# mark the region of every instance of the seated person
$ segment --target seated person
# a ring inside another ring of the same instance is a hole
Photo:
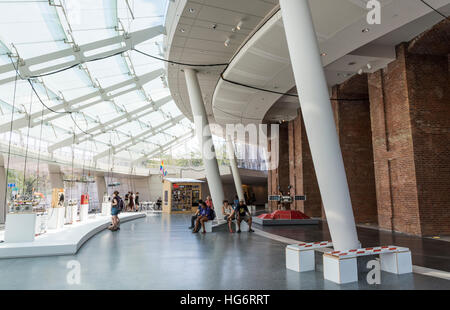
[[[223,201],[222,212],[224,216],[224,220],[228,222],[228,226],[230,233],[233,233],[233,231],[231,227],[231,224],[234,219],[234,215],[232,216],[231,216],[234,210],[233,209],[231,205],[229,205],[228,200],[225,200]]]
[[[202,233],[206,233],[205,227],[204,223],[210,220],[212,220],[213,212],[212,214],[212,210],[210,207],[209,208],[205,202],[203,202],[199,205],[201,205],[201,209],[197,218],[194,230],[193,229],[193,233],[198,233],[200,229],[200,224],[203,229]]]
[[[243,200],[241,200],[238,207],[233,211],[232,215],[236,214],[237,215],[237,219],[238,229],[237,233],[241,233],[240,225],[242,221],[246,221],[249,226],[249,232],[253,232],[255,231],[251,229],[252,223],[252,219],[251,214],[248,209]]]
[[[201,203],[202,205],[202,200],[199,200],[198,204],[198,208],[194,215],[191,218],[191,227],[190,225],[189,229],[193,229],[195,224],[195,222],[199,216],[200,214],[201,208],[202,210]]]

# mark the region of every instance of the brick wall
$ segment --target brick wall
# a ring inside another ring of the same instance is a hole
[[[356,223],[367,223],[376,224],[378,221],[374,171],[373,162],[372,137],[370,115],[370,103],[368,99],[368,84],[366,75],[357,75],[344,83],[333,87],[332,98],[341,100],[332,100],[332,105],[334,113],[338,135],[344,162],[355,219]],[[351,99],[359,101],[348,100],[344,101],[341,99]]]
[[[322,203],[311,155],[311,154],[302,116],[299,109],[298,117],[289,123],[289,143],[290,183],[293,188],[291,192],[297,195],[306,195],[307,201],[297,201],[293,204],[292,208],[300,211],[311,217],[322,217]]]
[[[450,234],[449,202],[450,174],[450,121],[448,63],[447,56],[420,55],[408,54],[406,43],[397,47],[397,59],[385,69],[369,75],[369,92],[370,96],[375,170],[377,194],[378,216],[380,227],[417,235]]]

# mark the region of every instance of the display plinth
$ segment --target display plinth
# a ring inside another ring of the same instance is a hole
[[[65,223],[65,218],[66,208],[64,207],[61,207],[57,208],[52,208],[48,209],[48,229],[59,229],[63,227]]]
[[[111,215],[111,203],[109,202],[103,202],[102,205],[102,210],[101,212],[102,216],[107,216]]]
[[[87,204],[82,204],[84,205],[80,205],[80,209],[79,220],[81,222],[86,221],[88,218],[89,205]]]
[[[65,219],[66,217],[65,223],[68,224],[72,224],[75,222],[76,222],[78,214],[78,205],[76,204],[70,204],[70,202],[66,209],[66,214]]]
[[[8,213],[6,217],[5,228],[5,243],[13,243],[32,242],[35,240],[36,220],[36,213]]]

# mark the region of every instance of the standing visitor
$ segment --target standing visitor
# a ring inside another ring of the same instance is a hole
[[[139,197],[139,192],[136,192],[135,199],[134,198],[135,208],[135,212],[138,212],[140,208]]]
[[[111,209],[112,223],[108,228],[109,230],[114,231],[120,230],[120,221],[118,216],[120,212],[123,207],[123,202],[120,196],[118,191],[113,192],[113,197],[111,203]]]

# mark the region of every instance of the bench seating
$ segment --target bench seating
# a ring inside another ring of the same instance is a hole
[[[323,264],[324,278],[339,284],[358,282],[357,257],[375,255],[379,255],[381,262],[381,270],[387,272],[397,274],[404,274],[412,272],[412,262],[410,249],[396,246],[382,246],[378,247],[353,249],[346,251],[331,251],[323,254]],[[334,246],[331,241],[323,241],[321,242],[293,244],[286,247],[286,268],[298,272],[315,271],[315,250],[322,248],[326,248]]]
[[[315,249],[331,247],[333,246],[332,242],[328,241],[321,241],[323,242],[305,243],[290,245],[286,246],[286,268],[298,272],[302,272],[315,270]]]
[[[373,255],[379,255],[381,263],[381,270],[387,272],[397,274],[404,274],[412,272],[412,260],[410,250],[407,248],[395,246],[383,246],[379,247],[355,249],[345,251],[336,251],[323,254],[324,278],[326,279],[341,284],[354,282],[358,281],[357,257]]]

